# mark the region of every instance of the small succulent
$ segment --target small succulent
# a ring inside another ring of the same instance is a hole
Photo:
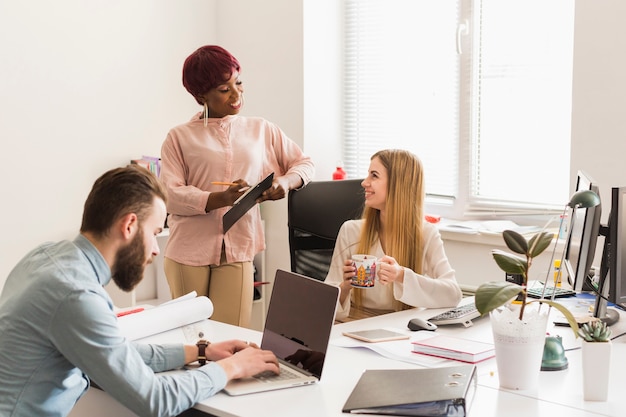
[[[606,323],[599,320],[595,320],[584,324],[580,327],[578,333],[585,341],[590,342],[609,342],[611,334],[611,330]]]

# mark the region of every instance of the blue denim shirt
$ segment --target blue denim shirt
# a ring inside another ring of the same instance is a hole
[[[132,411],[143,416],[166,416],[178,414],[221,390],[226,384],[226,373],[215,362],[185,373],[160,375],[154,373],[184,366],[183,344],[164,345],[132,344],[120,333],[112,301],[103,287],[111,280],[110,268],[96,248],[81,234],[75,240],[44,244],[29,253],[11,272],[0,295],[0,415],[6,417],[66,416],[80,397],[88,389],[90,379]]]

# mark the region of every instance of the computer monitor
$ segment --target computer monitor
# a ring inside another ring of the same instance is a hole
[[[626,187],[613,187],[611,195],[611,209],[606,227],[602,227],[602,233],[605,237],[598,287],[599,294],[596,298],[594,315],[610,325],[620,319],[617,311],[607,308],[608,302],[612,302],[622,308],[626,305]]]
[[[563,259],[564,267],[568,277],[568,282],[576,292],[589,291],[593,289],[591,285],[587,282],[587,278],[590,274],[595,255],[597,239],[600,231],[601,215],[601,205],[588,208],[578,208],[575,212],[575,218],[569,220],[569,224],[572,229],[567,243],[567,250]],[[577,176],[576,187],[576,191],[586,190],[590,190],[594,192],[599,196],[599,188],[597,184],[588,174],[579,169]]]

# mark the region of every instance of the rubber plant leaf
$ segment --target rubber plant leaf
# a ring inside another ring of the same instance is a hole
[[[475,305],[479,312],[484,315],[510,301],[523,291],[522,287],[516,284],[505,281],[499,281],[495,282],[490,282],[480,285],[475,295]]]
[[[516,256],[500,250],[496,249],[492,251],[492,255],[497,264],[504,272],[512,274],[523,274],[525,275],[528,265],[526,260]]]
[[[545,249],[549,247],[552,242],[554,234],[547,232],[543,232],[535,235],[529,241],[530,250],[529,248],[529,255],[532,259],[542,253]]]
[[[502,234],[503,234],[503,238],[508,248],[514,252],[520,254],[526,255],[528,251],[528,243],[524,237],[520,234],[512,230],[504,230]]]

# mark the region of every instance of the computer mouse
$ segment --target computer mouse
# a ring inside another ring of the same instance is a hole
[[[437,329],[437,325],[426,320],[421,318],[414,318],[409,321],[407,326],[410,330],[414,331],[425,330],[433,331]]]

